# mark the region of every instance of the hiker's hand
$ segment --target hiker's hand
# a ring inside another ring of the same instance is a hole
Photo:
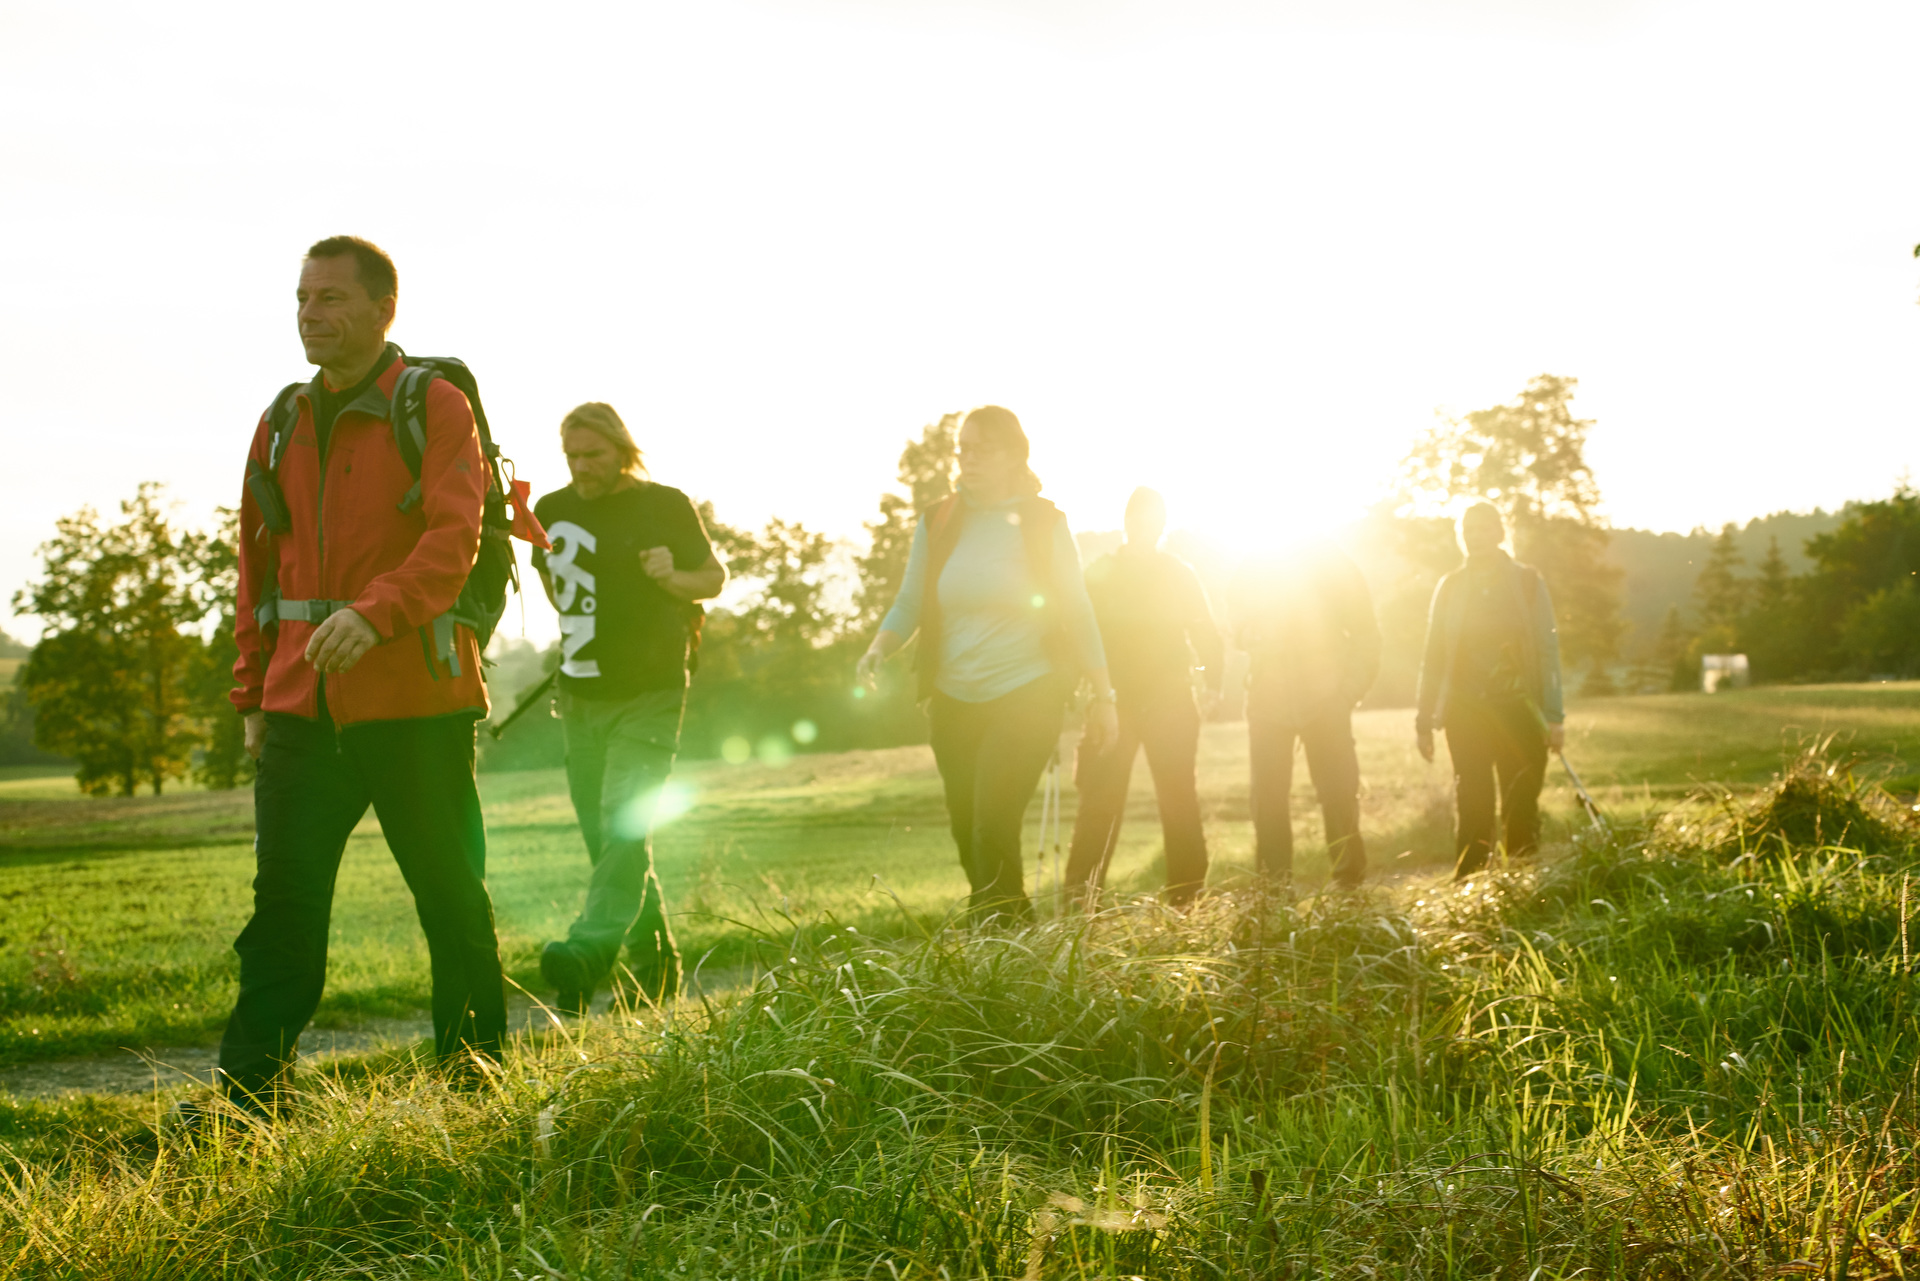
[[[244,748],[249,757],[256,761],[261,758],[266,734],[266,725],[264,711],[257,710],[244,715],[243,725]]]
[[[351,669],[367,651],[379,643],[380,637],[371,624],[352,609],[341,609],[324,620],[315,630],[305,651],[305,658],[321,673],[342,673]]]
[[[674,575],[675,568],[672,550],[665,546],[657,546],[644,551],[641,558],[643,570],[652,578],[663,582]]]
[[[1435,748],[1433,732],[1431,728],[1417,728],[1416,733],[1416,748],[1423,759],[1431,764],[1435,758]]]
[[[1111,698],[1096,700],[1088,705],[1086,712],[1084,737],[1091,750],[1101,753],[1118,741],[1119,731],[1116,706]]]
[[[877,691],[879,666],[885,659],[877,641],[859,659],[856,668],[856,680],[859,685],[870,691]]]
[[[1549,726],[1548,733],[1548,745],[1550,751],[1557,754],[1563,751],[1565,740],[1565,732],[1564,723],[1554,723]]]

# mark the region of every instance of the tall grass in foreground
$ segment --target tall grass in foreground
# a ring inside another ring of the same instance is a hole
[[[236,1126],[199,1146],[146,1149],[126,1138],[72,1147],[62,1159],[12,1162],[0,1192],[0,1273],[78,1277],[1460,1277],[1885,1277],[1920,1273],[1920,1051],[1908,916],[1913,906],[1911,825],[1896,807],[1813,761],[1748,804],[1577,848],[1561,861],[1397,901],[1379,893],[1306,900],[1218,895],[1184,917],[1144,903],[1009,934],[952,930],[886,943],[841,926],[794,930],[787,960],[728,1003],[607,1019],[518,1053],[492,1087],[456,1094],[412,1067],[312,1077],[295,1114],[271,1131]],[[1836,813],[1858,802],[1888,824],[1867,851],[1794,842],[1768,815],[1789,785]]]

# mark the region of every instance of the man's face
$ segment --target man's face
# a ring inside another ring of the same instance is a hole
[[[382,348],[394,314],[395,298],[373,299],[359,277],[356,260],[351,254],[306,260],[302,268],[298,290],[298,328],[308,361],[325,369],[353,369],[372,362]]]
[[[611,492],[622,476],[619,454],[611,443],[599,433],[585,427],[572,427],[563,434],[563,447],[576,493],[582,498],[593,499]]]

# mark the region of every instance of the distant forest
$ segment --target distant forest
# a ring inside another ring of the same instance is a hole
[[[1621,613],[1629,628],[1622,647],[1625,655],[1645,660],[1659,645],[1663,624],[1670,611],[1677,608],[1684,614],[1694,609],[1695,582],[1708,561],[1718,534],[1698,527],[1688,534],[1660,533],[1637,529],[1610,530],[1609,557],[1624,572],[1621,587]],[[1766,559],[1770,541],[1776,541],[1789,574],[1803,574],[1814,566],[1804,549],[1808,538],[1832,531],[1853,513],[1858,504],[1849,504],[1839,512],[1779,513],[1750,520],[1736,528],[1734,541],[1746,565],[1757,566]]]

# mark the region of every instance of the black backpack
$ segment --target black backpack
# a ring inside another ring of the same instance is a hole
[[[508,500],[508,473],[512,466],[494,443],[474,377],[465,362],[451,357],[409,357],[402,350],[398,356],[405,365],[394,386],[390,419],[397,447],[415,482],[395,506],[404,513],[420,503],[422,462],[426,443],[424,420],[427,392],[434,378],[443,378],[463,392],[471,406],[488,476],[477,557],[453,608],[432,622],[430,643],[426,628],[420,629],[429,658],[446,663],[453,675],[461,675],[454,631],[456,624],[469,627],[483,652],[505,611],[508,585],[520,591],[517,565],[510,543],[513,522]],[[290,516],[277,477],[277,467],[298,420],[297,393],[308,384],[297,381],[282,389],[268,410],[269,460],[265,467],[250,459],[246,482],[271,533],[286,534],[291,528]],[[282,619],[295,618],[317,624],[352,602],[336,601],[290,601],[281,597],[276,577],[271,577],[254,616],[263,630]],[[430,661],[429,668],[438,680],[438,670]]]

